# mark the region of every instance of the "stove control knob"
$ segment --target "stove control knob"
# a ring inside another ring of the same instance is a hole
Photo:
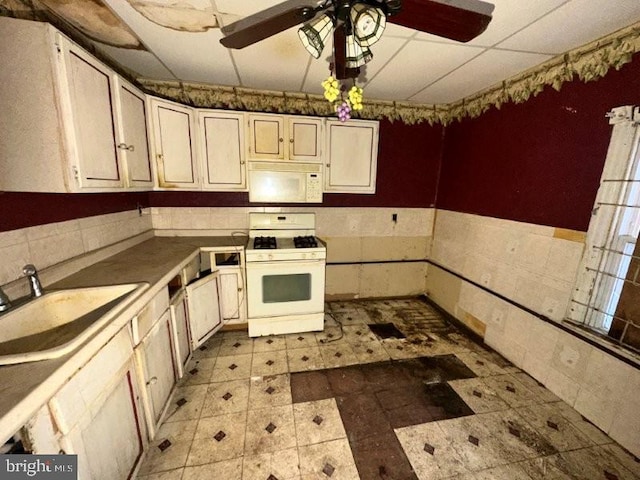
[[[311,253],[310,256],[312,258],[316,258],[316,254],[315,253]]]
[[[273,259],[273,255],[271,254],[269,254],[268,257],[269,260],[272,260]]]

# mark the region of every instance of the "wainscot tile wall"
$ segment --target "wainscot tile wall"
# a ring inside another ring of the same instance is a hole
[[[28,284],[23,278],[22,269],[25,264],[34,264],[38,270],[43,286],[52,283],[90,264],[112,255],[137,243],[153,236],[151,216],[148,208],[141,211],[136,210],[89,217],[13,230],[0,233],[0,277],[0,284],[11,299],[28,294]]]
[[[551,320],[560,322],[565,314],[584,244],[584,233],[473,215],[437,210],[431,260],[446,269],[431,265],[427,273],[426,294],[448,312],[482,336],[486,343],[544,385],[635,455],[640,455],[640,371],[571,334],[501,298],[501,296]],[[448,271],[456,272],[470,283]],[[470,282],[484,286],[488,291]]]
[[[429,208],[329,208],[307,207],[204,207],[194,208],[163,207],[151,209],[156,235],[225,235],[248,232],[248,212],[316,212],[316,234],[327,242],[327,256],[326,293],[328,298],[355,298],[414,295],[423,293],[427,265],[425,261],[429,254],[435,209]]]

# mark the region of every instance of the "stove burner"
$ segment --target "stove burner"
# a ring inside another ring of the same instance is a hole
[[[254,249],[277,249],[276,238],[272,236],[263,237],[264,236],[254,237]]]
[[[316,238],[313,236],[298,236],[293,238],[295,248],[316,248],[318,245]]]

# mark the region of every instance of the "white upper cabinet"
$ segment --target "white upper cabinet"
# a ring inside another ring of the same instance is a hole
[[[68,133],[72,140],[69,145],[75,148],[75,166],[80,187],[123,187],[124,183],[118,156],[116,150],[116,134],[114,120],[117,114],[114,102],[113,73],[81,49],[61,38],[60,42],[63,46],[64,61],[62,66],[65,72],[69,92],[70,106],[69,116],[72,120],[73,128]]]
[[[0,17],[0,83],[6,87],[0,89],[0,108],[7,121],[3,122],[0,143],[0,158],[9,159],[0,165],[0,190],[36,192],[93,192],[122,190],[126,188],[149,189],[153,184],[149,158],[144,94],[122,80],[110,69],[47,24]]]
[[[378,130],[379,126],[377,121],[352,120],[343,123],[337,120],[327,120],[327,152],[325,176],[325,192],[344,193],[375,193],[378,143]]]
[[[322,158],[322,142],[323,122],[321,118],[304,117],[263,114],[248,114],[249,132],[249,140],[248,144],[249,158],[257,160],[291,160],[313,162],[320,162]]]
[[[246,176],[244,122],[244,113],[233,113],[210,110],[200,110],[198,114],[198,130],[200,142],[200,162],[202,169],[202,189],[226,191],[243,191],[247,189]]]
[[[166,101],[153,97],[150,102],[153,130],[153,143],[156,165],[158,186],[163,189],[200,189],[200,183],[195,152],[195,142],[194,113],[193,109],[173,102]]]
[[[287,117],[288,149],[288,158],[292,160],[314,162],[318,162],[322,161],[322,140],[323,124],[322,119],[318,118],[304,117]]]
[[[118,123],[118,141],[117,146],[121,165],[125,166],[124,170],[126,183],[128,187],[143,187],[148,188],[153,186],[153,179],[148,144],[146,105],[145,95],[134,87],[118,77],[116,81],[119,110]]]

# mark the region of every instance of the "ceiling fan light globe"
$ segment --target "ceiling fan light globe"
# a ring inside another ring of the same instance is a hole
[[[366,64],[373,58],[373,54],[369,48],[365,46],[361,46],[354,35],[346,35],[346,49],[345,64],[346,68],[357,68]]]
[[[379,8],[360,3],[355,3],[351,9],[350,16],[353,32],[361,46],[365,47],[373,45],[381,38],[386,26],[386,16],[383,11]]]
[[[310,22],[304,25],[298,29],[298,35],[304,47],[314,58],[318,59],[320,56],[326,44],[326,40],[333,29],[333,20],[327,15],[325,14]]]

